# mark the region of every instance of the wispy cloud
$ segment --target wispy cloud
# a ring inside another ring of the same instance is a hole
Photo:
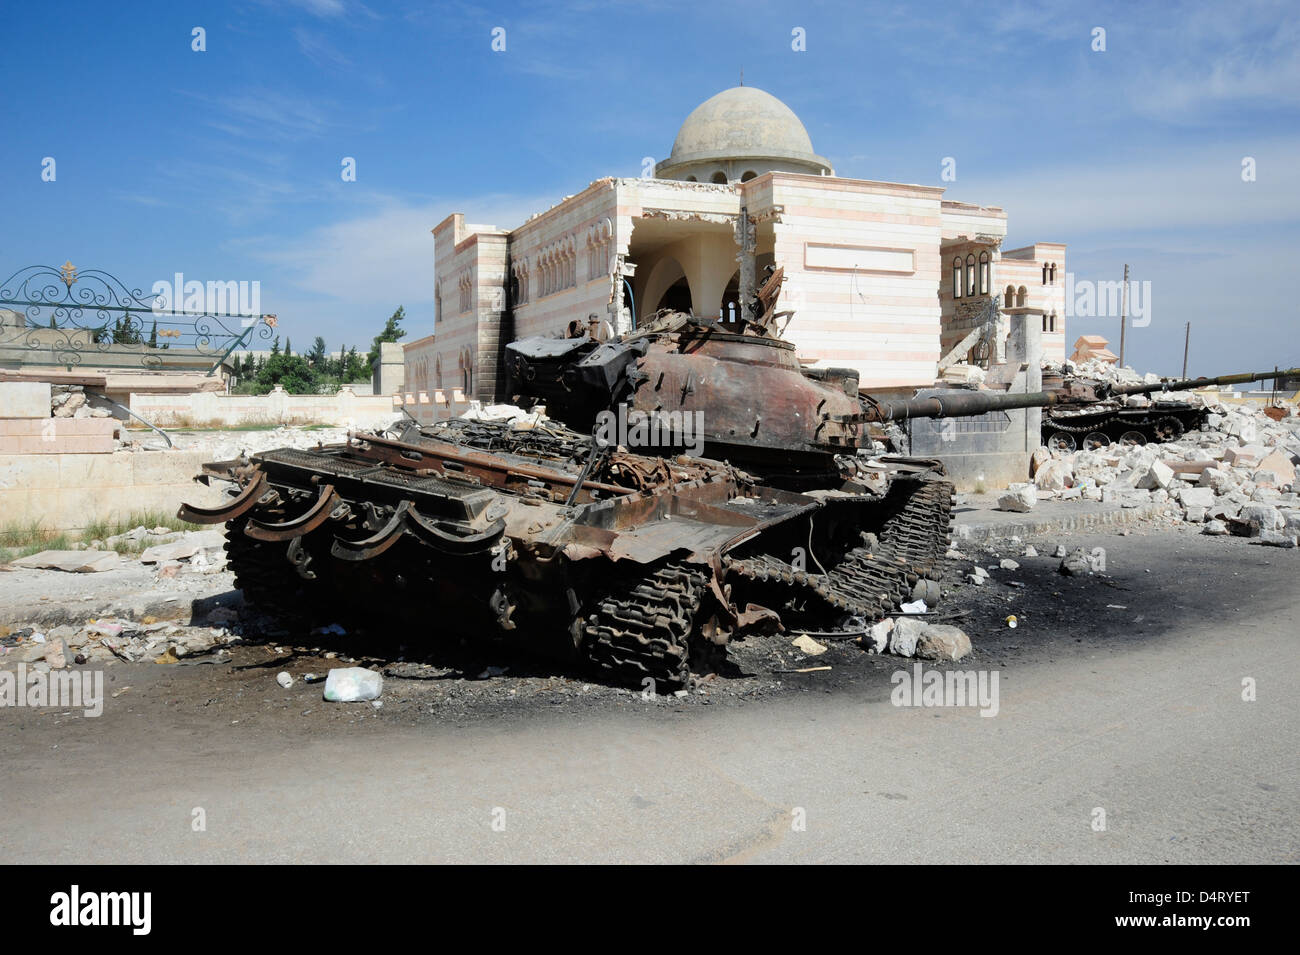
[[[347,69],[352,67],[352,60],[333,46],[321,33],[301,27],[295,27],[293,34],[300,50],[309,59],[321,67]]]
[[[369,304],[377,300],[403,302],[433,301],[434,250],[433,227],[454,212],[465,212],[468,221],[515,228],[530,215],[555,203],[555,198],[500,194],[475,197],[438,199],[414,204],[383,195],[365,197],[364,204],[379,211],[348,218],[289,237],[266,236],[241,241],[237,245],[250,255],[283,270],[288,281],[304,290],[348,304]]]

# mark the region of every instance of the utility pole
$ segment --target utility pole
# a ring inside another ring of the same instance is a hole
[[[1190,337],[1190,320],[1186,324],[1185,344],[1182,379],[1187,380],[1187,371],[1188,353]]]
[[[1129,266],[1125,263],[1122,293],[1121,322],[1120,350],[1118,363],[1121,368],[1125,366],[1124,355],[1125,357],[1125,343],[1126,321],[1127,306],[1129,279]]]

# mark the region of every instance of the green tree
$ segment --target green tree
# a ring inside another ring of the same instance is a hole
[[[139,332],[128,315],[118,319],[115,323],[113,333],[113,344],[141,344],[141,338]]]
[[[157,323],[154,319],[148,343],[149,348],[158,348],[157,331]]]
[[[269,392],[274,385],[279,384],[286,391],[292,394],[315,394],[321,382],[316,372],[302,356],[286,354],[272,354],[255,378],[259,393]]]
[[[281,352],[280,340],[278,335],[276,335],[273,341],[273,345],[271,351],[271,356],[278,356]]]
[[[321,336],[317,336],[314,340],[312,348],[307,355],[307,359],[315,369],[325,374],[329,373],[327,349],[325,340]]]
[[[404,307],[399,305],[397,309],[387,321],[381,333],[374,338],[367,358],[369,373],[372,374],[379,361],[380,345],[386,342],[396,342],[406,335],[406,330],[401,328],[400,324],[404,319]]]
[[[341,369],[340,378],[346,383],[366,381],[371,377],[369,362],[358,354],[356,346],[352,346],[345,355],[340,358]]]
[[[292,354],[291,343],[291,339],[286,337],[284,349],[284,354],[287,356]]]

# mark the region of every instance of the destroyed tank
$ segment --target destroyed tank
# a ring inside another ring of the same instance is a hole
[[[1113,443],[1132,445],[1169,441],[1202,426],[1208,411],[1205,407],[1163,396],[1176,392],[1227,384],[1241,384],[1291,376],[1295,369],[1265,371],[1207,378],[1185,379],[1121,385],[1095,380],[1044,375],[1044,389],[1060,395],[1062,401],[1046,410],[1042,418],[1042,440],[1044,445],[1059,450],[1071,451],[1080,448],[1095,450]],[[1129,406],[1125,400],[1130,395],[1151,395],[1157,391],[1163,394],[1144,404]]]
[[[961,416],[1052,403],[1056,396],[968,392],[888,403],[860,397],[855,371],[804,369],[792,345],[775,332],[779,272],[762,289],[748,319],[726,325],[678,313],[664,314],[619,340],[525,339],[509,344],[504,354],[518,402],[545,402],[547,416],[518,414],[508,421],[458,419],[350,435],[346,443],[305,450],[286,448],[204,466],[202,480],[228,482],[229,497],[218,507],[183,506],[178,516],[195,523],[225,523],[228,562],[248,603],[274,614],[350,613],[367,619],[395,609],[466,638],[489,631],[509,634],[529,648],[585,661],[613,682],[680,687],[692,670],[716,668],[730,640],[777,629],[854,634],[911,598],[918,582],[937,578],[949,543],[954,490],[938,460],[871,455],[866,425],[917,417]]]

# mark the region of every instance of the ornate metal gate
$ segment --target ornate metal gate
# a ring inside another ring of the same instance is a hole
[[[248,346],[254,338],[269,339],[276,325],[276,315],[206,310],[199,311],[178,309],[175,300],[165,305],[158,295],[130,289],[110,273],[99,270],[79,270],[68,261],[63,267],[31,266],[16,272],[0,286],[0,308],[12,309],[18,317],[0,314],[0,366],[40,364],[72,366],[160,368],[177,362],[207,368],[209,377],[235,349]]]

